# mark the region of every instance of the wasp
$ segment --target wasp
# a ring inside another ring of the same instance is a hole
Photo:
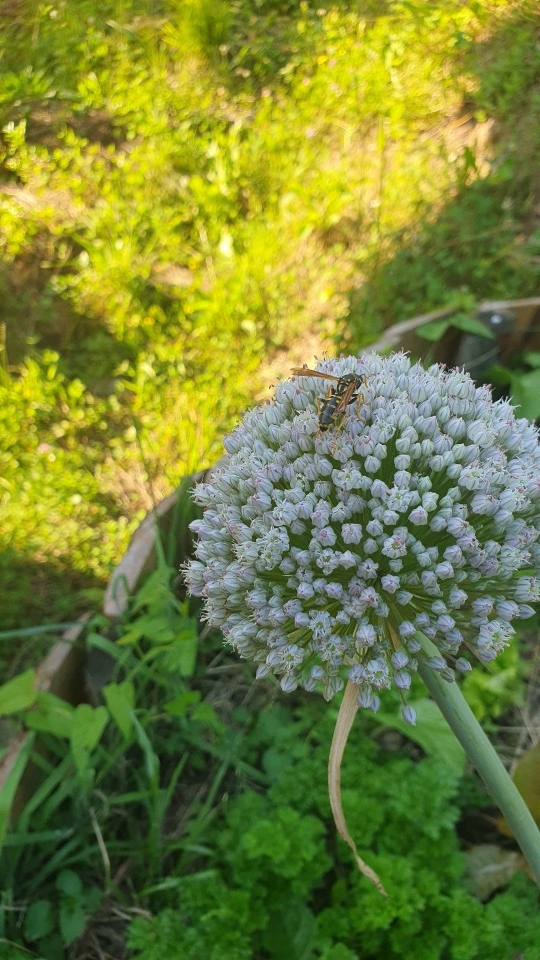
[[[292,373],[297,376],[310,376],[333,381],[336,385],[329,388],[324,398],[319,398],[319,432],[326,432],[331,428],[339,426],[341,419],[345,413],[348,406],[355,401],[363,401],[364,397],[359,388],[367,383],[365,376],[351,373],[338,377],[302,366],[293,368]]]

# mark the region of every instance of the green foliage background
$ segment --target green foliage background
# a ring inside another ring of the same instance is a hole
[[[109,960],[199,960],[383,960],[413,955],[421,960],[508,960],[515,955],[537,960],[540,925],[537,887],[521,873],[485,904],[476,898],[455,828],[471,806],[483,808],[488,801],[469,778],[462,778],[462,763],[449,763],[447,733],[429,717],[419,722],[418,741],[426,736],[426,755],[421,758],[411,741],[377,736],[379,719],[359,714],[347,746],[342,773],[342,800],[349,827],[361,852],[385,882],[387,900],[358,873],[331,820],[326,774],[328,751],[338,707],[313,696],[283,695],[269,685],[253,685],[251,668],[220,648],[220,638],[203,631],[197,641],[196,622],[168,589],[175,570],[158,567],[135,597],[130,616],[113,643],[106,623],[93,623],[88,639],[90,649],[108,653],[116,668],[96,708],[84,703],[74,707],[35,691],[31,676],[11,682],[10,710],[32,706],[22,717],[29,732],[38,732],[47,750],[38,754],[43,780],[5,838],[2,853],[2,910],[0,914],[0,958],[10,960],[25,954],[49,960],[105,957]],[[494,859],[489,875],[498,875]],[[6,707],[6,686],[0,706]]]
[[[300,346],[307,331],[333,331],[337,348],[360,349],[386,325],[463,296],[525,296],[538,288],[534,163],[539,144],[538,11],[535,2],[366,2],[329,5],[258,0],[114,0],[47,3],[42,0],[17,0],[0,23],[2,47],[0,109],[0,317],[7,335],[0,386],[1,568],[3,626],[65,618],[67,590],[80,609],[93,600],[142,512],[187,474],[217,459],[222,434],[266,386],[258,374],[261,363],[288,372],[277,352]],[[481,130],[484,120],[497,123],[493,148],[482,151],[461,130]]]

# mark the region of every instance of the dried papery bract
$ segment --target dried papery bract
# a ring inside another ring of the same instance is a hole
[[[358,709],[358,698],[354,685],[349,680],[347,684],[334,730],[330,751],[328,767],[328,781],[329,797],[334,821],[339,834],[352,850],[358,870],[386,897],[387,893],[375,871],[359,856],[355,843],[349,832],[342,807],[341,794],[341,767],[344,751],[352,725]]]

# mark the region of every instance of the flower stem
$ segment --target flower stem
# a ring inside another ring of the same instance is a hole
[[[457,683],[450,683],[441,678],[436,671],[420,661],[418,671],[450,727],[465,750],[470,760],[483,780],[488,790],[503,814],[530,867],[536,881],[540,887],[540,831],[528,808],[495,750],[464,698]],[[416,634],[428,657],[439,655],[437,648],[422,633]]]

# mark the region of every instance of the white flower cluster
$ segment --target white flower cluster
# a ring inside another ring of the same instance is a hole
[[[195,558],[185,570],[189,592],[205,598],[206,617],[241,656],[259,663],[257,676],[277,675],[284,690],[321,688],[329,700],[348,679],[358,685],[360,705],[377,710],[380,691],[392,684],[406,692],[423,651],[419,631],[434,642],[441,655],[426,661],[450,681],[453,669],[470,669],[464,650],[485,662],[493,659],[509,642],[514,632],[512,621],[532,616],[531,602],[540,598],[540,450],[537,429],[524,419],[517,419],[508,401],[493,402],[488,387],[477,387],[466,373],[434,365],[426,370],[399,352],[387,358],[375,354],[320,362],[317,369],[330,379],[299,375],[277,386],[273,400],[252,410],[225,443],[228,454],[206,482],[195,487],[195,500],[204,507],[203,518],[190,525],[198,536]],[[347,373],[366,379],[328,431],[319,426],[320,397]]]

